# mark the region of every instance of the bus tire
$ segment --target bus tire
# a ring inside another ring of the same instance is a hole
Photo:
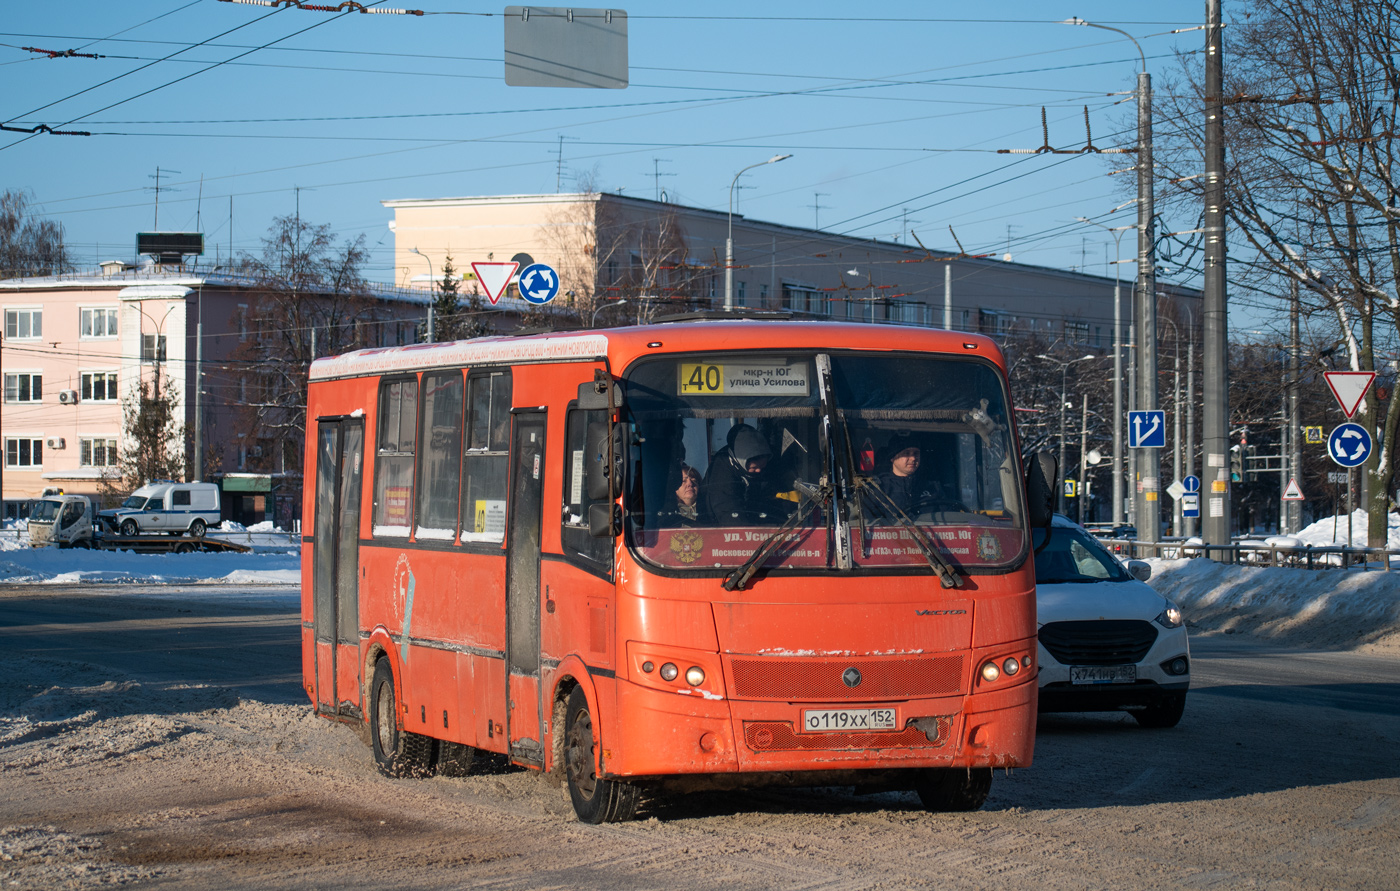
[[[1145,728],[1162,729],[1174,727],[1179,723],[1183,715],[1186,702],[1186,692],[1172,692],[1142,710],[1134,711],[1133,716],[1140,726]]]
[[[134,519],[128,518],[121,523],[120,527],[120,531],[123,536],[129,537],[133,537],[137,535],[139,531],[138,525]]]
[[[975,811],[982,807],[989,793],[992,781],[992,768],[928,768],[914,788],[925,808],[933,812],[958,812]]]
[[[197,518],[190,524],[188,531],[190,536],[197,538],[201,538],[206,534],[207,526],[203,519]]]
[[[569,695],[567,705],[564,752],[566,781],[574,810],[581,822],[593,824],[629,821],[635,814],[640,793],[636,786],[597,777],[596,740],[590,708],[582,688],[575,687]]]
[[[435,765],[437,775],[449,777],[466,777],[472,775],[476,753],[476,749],[464,744],[445,741],[439,741]]]
[[[373,755],[380,771],[388,777],[425,777],[431,775],[434,739],[400,729],[398,725],[398,710],[392,670],[388,659],[381,659],[376,665],[371,686],[369,726]]]

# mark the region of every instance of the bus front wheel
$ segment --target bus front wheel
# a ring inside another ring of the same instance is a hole
[[[585,823],[625,822],[635,815],[640,790],[628,784],[597,777],[596,741],[590,709],[583,689],[575,687],[568,696],[564,752],[566,778],[572,804],[579,819]]]
[[[433,761],[433,742],[431,738],[399,729],[397,718],[398,712],[392,670],[387,657],[376,664],[370,692],[370,732],[373,754],[380,771],[389,777],[421,777],[430,775]]]
[[[975,811],[982,807],[990,791],[992,776],[992,768],[932,768],[925,771],[915,790],[926,809],[935,812],[954,812]]]

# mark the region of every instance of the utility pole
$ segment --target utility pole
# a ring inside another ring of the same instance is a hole
[[[1223,73],[1220,0],[1207,0],[1205,72],[1204,193],[1203,380],[1203,507],[1202,538],[1206,544],[1227,545],[1231,542],[1231,496],[1228,464],[1228,400],[1226,260],[1224,202]]]
[[[1296,480],[1299,486],[1303,486],[1301,434],[1300,399],[1301,351],[1299,323],[1300,319],[1300,296],[1296,280],[1292,286],[1290,313],[1290,344],[1289,377],[1287,390],[1288,400],[1287,438],[1288,448],[1287,457],[1288,477]],[[1288,521],[1287,533],[1297,534],[1302,528],[1302,504],[1298,501],[1288,501],[1287,505]]]
[[[1080,445],[1080,459],[1079,486],[1077,502],[1078,513],[1077,522],[1082,525],[1085,521],[1086,505],[1089,495],[1089,489],[1087,475],[1087,393],[1082,395],[1082,407]]]
[[[1137,377],[1139,411],[1154,411],[1158,409],[1155,261],[1155,229],[1154,225],[1151,80],[1145,66],[1138,76],[1138,151],[1137,158],[1138,192],[1138,272],[1136,294],[1136,333],[1141,357]],[[1158,449],[1139,449],[1139,478],[1137,535],[1140,541],[1157,542],[1160,536],[1160,455]]]

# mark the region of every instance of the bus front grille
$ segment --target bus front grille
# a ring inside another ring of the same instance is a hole
[[[756,752],[785,751],[826,751],[864,749],[939,747],[946,743],[952,726],[952,716],[936,718],[937,729],[935,737],[911,724],[901,731],[853,733],[837,732],[813,733],[797,733],[789,721],[744,721],[743,726],[744,739],[749,749]]]
[[[926,657],[841,659],[837,658],[735,658],[731,660],[734,699],[790,701],[877,701],[953,695],[963,692],[964,655]],[[855,685],[848,682],[858,677]]]

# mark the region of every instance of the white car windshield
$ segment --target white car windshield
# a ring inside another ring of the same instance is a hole
[[[1052,531],[1049,546],[1034,555],[1037,584],[1066,583],[1114,582],[1129,581],[1131,577],[1116,559],[1093,537],[1078,529],[1055,526]],[[1033,534],[1034,547],[1038,548],[1044,541],[1044,530],[1036,529]]]

